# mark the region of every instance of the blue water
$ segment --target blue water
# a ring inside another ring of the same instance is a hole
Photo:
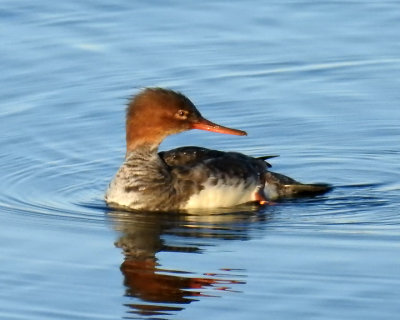
[[[400,107],[400,7],[397,1],[185,1],[142,2],[136,1],[5,1],[0,5],[1,62],[0,85],[0,319],[9,319],[397,319],[400,312]],[[186,93],[209,120],[248,131],[248,137],[234,137],[204,132],[189,132],[171,137],[162,144],[162,150],[189,144],[255,155],[280,154],[272,163],[274,170],[305,182],[328,182],[336,187],[331,193],[312,199],[291,200],[258,210],[246,207],[223,213],[206,212],[201,215],[169,215],[131,214],[109,211],[103,200],[104,191],[124,157],[124,106],[131,95],[146,86],[168,87]]]

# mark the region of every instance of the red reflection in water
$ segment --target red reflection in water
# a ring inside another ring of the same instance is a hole
[[[183,272],[158,268],[155,259],[139,260],[132,260],[126,259],[121,266],[121,270],[125,278],[124,284],[128,287],[126,294],[129,296],[136,297],[146,302],[153,303],[157,303],[157,305],[151,304],[129,304],[129,307],[136,309],[136,313],[149,315],[162,314],[182,310],[183,308],[159,305],[159,303],[187,304],[193,301],[197,301],[199,297],[215,297],[219,295],[207,294],[203,292],[207,288],[220,291],[233,291],[231,285],[245,283],[241,281],[217,278],[217,273],[208,273],[204,275],[207,277],[194,277],[182,276]],[[180,275],[173,275],[175,273]]]
[[[205,270],[199,274],[197,266],[195,271],[172,270],[159,266],[157,255],[161,252],[179,252],[183,254],[197,254],[202,252],[204,248],[200,239],[237,240],[247,239],[246,228],[242,221],[248,221],[249,214],[241,216],[237,214],[232,216],[222,215],[214,217],[206,216],[204,221],[194,220],[204,218],[198,217],[175,215],[142,213],[132,214],[113,212],[115,230],[120,231],[120,236],[115,245],[123,250],[125,258],[120,267],[126,288],[125,295],[133,298],[131,303],[126,304],[129,309],[128,314],[132,314],[132,318],[143,315],[162,320],[162,315],[174,314],[184,309],[186,305],[204,298],[218,298],[229,292],[238,292],[235,287],[246,282],[240,281],[246,270],[227,268],[221,268],[217,271],[213,270]],[[176,239],[187,239],[190,241],[181,241]],[[238,223],[231,223],[232,219]]]

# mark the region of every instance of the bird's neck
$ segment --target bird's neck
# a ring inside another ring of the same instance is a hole
[[[164,165],[160,158],[158,154],[158,144],[150,143],[139,143],[141,144],[136,144],[134,148],[127,148],[126,156],[125,159],[125,163],[129,164],[132,167],[139,167],[144,168]]]

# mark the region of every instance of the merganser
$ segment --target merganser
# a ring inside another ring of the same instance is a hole
[[[198,147],[182,147],[168,151],[158,152],[159,145],[167,136],[192,129],[197,129],[242,136],[247,135],[245,131],[225,127],[214,123],[204,118],[193,104],[185,95],[168,89],[158,88],[146,88],[132,98],[128,105],[126,115],[126,153],[125,160],[110,183],[104,199],[110,207],[128,210],[169,211],[209,208],[230,207],[250,202],[265,205],[276,199],[307,195],[323,194],[332,188],[326,184],[302,184],[291,178],[268,170],[269,165],[265,160],[271,157],[254,158],[237,152],[225,152]]]

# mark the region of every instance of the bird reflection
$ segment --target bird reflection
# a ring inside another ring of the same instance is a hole
[[[228,213],[220,212],[213,214],[190,215],[143,212],[123,212],[113,211],[108,214],[115,229],[121,234],[115,245],[123,250],[124,258],[121,268],[126,288],[125,296],[137,298],[134,303],[126,304],[132,317],[139,315],[153,317],[167,316],[182,310],[184,306],[203,297],[220,297],[224,291],[240,292],[238,287],[244,283],[245,270],[236,270],[224,267],[216,271],[205,270],[200,273],[187,270],[174,270],[161,266],[157,254],[161,252],[200,253],[211,244],[207,239],[240,240],[245,240],[249,238],[248,231],[250,225],[256,221],[265,220],[266,216],[253,211]]]

